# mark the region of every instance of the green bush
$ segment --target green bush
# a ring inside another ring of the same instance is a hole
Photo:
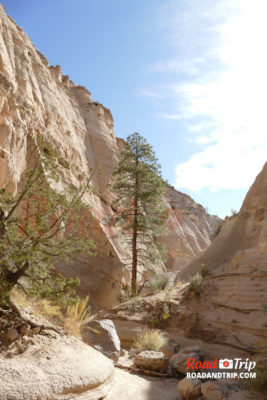
[[[192,292],[196,295],[199,295],[201,286],[202,284],[203,279],[201,275],[198,272],[197,274],[190,278],[189,289]]]
[[[158,276],[157,274],[152,282],[150,282],[150,286],[153,293],[156,293],[162,290],[164,290],[167,285],[169,281],[169,279],[168,275],[158,274]]]

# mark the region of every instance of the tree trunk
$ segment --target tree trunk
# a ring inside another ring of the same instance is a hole
[[[135,182],[134,213],[133,227],[132,248],[132,277],[131,282],[132,294],[134,297],[137,293],[137,226],[138,222],[137,218],[138,206],[138,174],[137,170],[138,166],[138,158],[136,158],[136,169]]]
[[[133,232],[132,245],[132,276],[131,281],[132,295],[136,295],[137,291],[137,287],[136,283],[137,279],[137,231],[135,228]]]

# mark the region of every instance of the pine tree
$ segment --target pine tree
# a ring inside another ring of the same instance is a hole
[[[116,198],[114,205],[116,212],[112,223],[120,228],[122,233],[131,245],[131,258],[130,262],[132,270],[131,285],[132,295],[136,295],[137,291],[137,282],[138,264],[147,267],[149,263],[156,263],[160,261],[164,246],[156,238],[167,230],[164,225],[166,218],[166,210],[164,207],[163,200],[166,188],[161,176],[160,166],[155,156],[153,149],[139,133],[134,133],[127,137],[125,148],[121,151],[119,163],[113,174],[113,182],[111,186],[111,191],[115,193]]]
[[[67,279],[62,275],[56,273],[55,266],[58,261],[69,261],[83,253],[92,253],[94,248],[94,242],[87,236],[93,221],[89,208],[83,203],[83,196],[90,191],[90,178],[77,189],[67,188],[60,193],[52,188],[52,184],[58,181],[62,172],[62,163],[58,162],[60,159],[49,144],[41,137],[29,135],[28,140],[30,142],[28,158],[31,162],[32,166],[25,176],[17,194],[11,193],[4,189],[0,189],[0,304],[10,304],[10,291],[17,285],[28,294],[57,298],[59,300],[64,299],[66,307],[75,293],[75,289],[79,283],[79,279]]]

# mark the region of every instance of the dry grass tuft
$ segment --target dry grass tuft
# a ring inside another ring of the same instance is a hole
[[[51,323],[60,325],[62,323],[63,317],[62,311],[61,307],[51,300],[43,299],[32,298],[27,296],[23,293],[17,289],[13,289],[11,299],[17,304],[27,309],[27,308],[32,310],[37,317],[44,318]]]
[[[135,348],[139,351],[147,350],[151,350],[158,351],[161,347],[167,343],[167,339],[164,333],[164,332],[161,331],[157,329],[151,329],[145,328],[143,332],[139,334],[134,342],[134,348]]]
[[[89,319],[90,315],[89,307],[88,306],[89,296],[87,296],[87,297],[83,299],[79,299],[79,301],[75,304],[67,308],[66,317],[64,321],[64,328],[67,333],[70,334],[77,336],[80,336],[80,330],[82,325]]]

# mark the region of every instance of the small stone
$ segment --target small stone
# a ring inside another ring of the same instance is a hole
[[[17,339],[18,335],[18,331],[14,328],[8,328],[7,331],[6,335],[9,341],[11,341],[11,342]]]
[[[23,325],[19,328],[20,333],[24,335],[28,330],[29,329],[27,325],[25,324]]]
[[[41,331],[41,327],[36,327],[31,330],[33,334],[37,334]]]

